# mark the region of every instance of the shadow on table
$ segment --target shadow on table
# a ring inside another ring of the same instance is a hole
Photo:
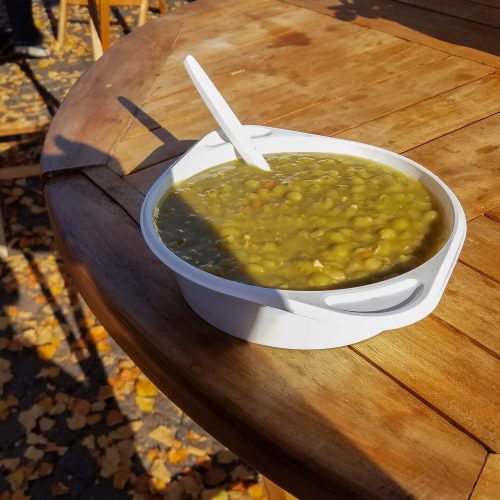
[[[500,29],[496,29],[496,35],[491,35],[494,30],[490,28],[486,32],[483,24],[458,19],[458,13],[446,14],[437,13],[431,10],[408,5],[403,2],[383,0],[340,0],[340,4],[328,7],[338,19],[346,21],[355,21],[358,16],[370,19],[384,19],[395,22],[414,30],[446,42],[475,49],[496,55],[500,55]],[[455,6],[452,0],[444,1],[449,4],[451,10],[456,11],[461,6]],[[484,16],[485,24],[488,24],[486,9],[498,10],[487,6],[482,6],[485,11]],[[469,24],[470,28],[463,28],[462,23]],[[454,21],[461,24],[454,27]],[[499,28],[494,22],[491,26]],[[481,9],[481,5],[476,8]]]

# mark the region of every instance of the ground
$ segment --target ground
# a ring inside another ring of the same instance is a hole
[[[138,498],[198,499],[265,499],[266,495],[258,474],[209,435],[156,389],[105,331],[76,291],[56,250],[38,177],[0,182],[0,197],[10,255],[0,263],[0,500],[29,498],[44,499],[54,497],[91,499]],[[57,4],[48,1],[43,4],[35,1],[35,17],[54,53],[50,59],[25,62],[6,60],[0,66],[0,128],[38,128],[40,133],[11,135],[0,139],[0,167],[38,162],[45,130],[58,104],[81,73],[91,62],[84,8],[71,7],[68,41],[63,50],[55,51],[52,27],[57,19]],[[114,37],[123,36],[123,28],[134,24],[135,11],[131,8],[117,13]]]

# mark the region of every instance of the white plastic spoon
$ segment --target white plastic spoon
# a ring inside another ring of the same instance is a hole
[[[208,76],[193,56],[189,55],[184,59],[184,64],[189,75],[195,86],[211,113],[226,135],[229,140],[247,164],[255,166],[263,170],[269,171],[270,167],[264,157],[255,147],[252,143],[252,139],[248,135],[241,123]]]

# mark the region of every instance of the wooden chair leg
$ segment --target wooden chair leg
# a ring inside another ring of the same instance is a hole
[[[167,0],[159,0],[159,6],[160,12],[162,15],[167,13],[168,11],[168,7]]]
[[[89,21],[91,38],[92,44],[93,53],[93,57],[94,61],[95,61],[101,57],[103,53],[103,47],[100,40],[96,26],[92,17],[90,17]]]
[[[110,46],[110,9],[109,0],[100,0],[99,5],[99,33],[103,51],[107,51]]]
[[[139,15],[138,20],[138,26],[143,26],[141,25],[145,24],[148,11],[149,7],[149,0],[141,0]]]
[[[60,0],[59,14],[58,27],[57,40],[57,44],[58,48],[62,48],[64,44],[66,32],[67,14],[67,6],[68,8],[67,0]]]
[[[5,237],[4,226],[4,222],[2,217],[1,206],[0,208],[0,258],[7,258],[8,256],[8,250]]]

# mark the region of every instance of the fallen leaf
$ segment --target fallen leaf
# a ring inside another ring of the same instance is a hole
[[[170,463],[175,464],[179,463],[185,460],[189,457],[189,452],[185,449],[181,449],[177,450],[173,450],[169,452],[168,451],[167,457]]]
[[[54,355],[56,351],[56,346],[53,344],[45,344],[47,345],[38,346],[36,349],[39,358],[43,360],[51,360]]]
[[[61,482],[55,482],[51,484],[51,495],[54,496],[59,496],[66,495],[69,493],[69,489],[66,485]]]
[[[22,411],[19,414],[18,420],[25,429],[25,433],[29,434],[36,425],[37,419],[45,413],[45,411],[43,407],[35,403],[30,409]]]
[[[42,459],[44,454],[44,452],[34,446],[29,446],[26,450],[24,454],[24,457],[30,459],[28,460],[38,461]]]
[[[100,414],[96,413],[88,415],[87,418],[87,424],[90,425],[94,425],[101,421],[102,420],[102,416]]]
[[[171,474],[164,462],[163,458],[156,458],[153,462],[149,471],[152,476],[162,481],[166,484],[170,483],[171,478]]]
[[[109,433],[109,436],[113,439],[125,439],[129,438],[133,436],[134,432],[130,425],[126,424]]]
[[[3,468],[11,471],[15,469],[19,466],[20,460],[19,458],[6,458],[1,460],[0,461],[0,468]]]
[[[135,398],[136,403],[140,410],[146,413],[150,413],[153,411],[155,402],[153,398],[137,396]]]
[[[163,425],[160,425],[148,434],[149,437],[159,442],[167,447],[170,447],[175,436],[176,430],[172,428],[167,427]]]
[[[113,426],[123,422],[125,418],[123,414],[119,410],[115,409],[113,409],[108,412],[106,419],[106,421],[109,426]]]
[[[131,471],[122,469],[116,472],[113,477],[113,487],[117,489],[123,490],[131,475]]]
[[[84,399],[76,399],[78,400],[74,400],[73,405],[72,403],[71,409],[75,414],[77,413],[85,416],[89,414],[90,410],[90,402]]]
[[[39,422],[39,426],[42,431],[45,432],[51,429],[52,429],[55,424],[55,420],[51,419],[47,417],[42,417]]]
[[[87,333],[86,337],[91,343],[96,344],[108,338],[108,335],[104,328],[100,325],[96,325],[96,326],[91,327]]]
[[[147,379],[142,379],[136,382],[136,395],[139,396],[146,397],[150,397],[154,396],[158,393],[158,389],[156,388],[152,382]]]
[[[75,414],[68,418],[66,418],[67,425],[70,430],[77,430],[81,429],[86,426],[86,419],[85,415],[79,413],[75,413]]]

